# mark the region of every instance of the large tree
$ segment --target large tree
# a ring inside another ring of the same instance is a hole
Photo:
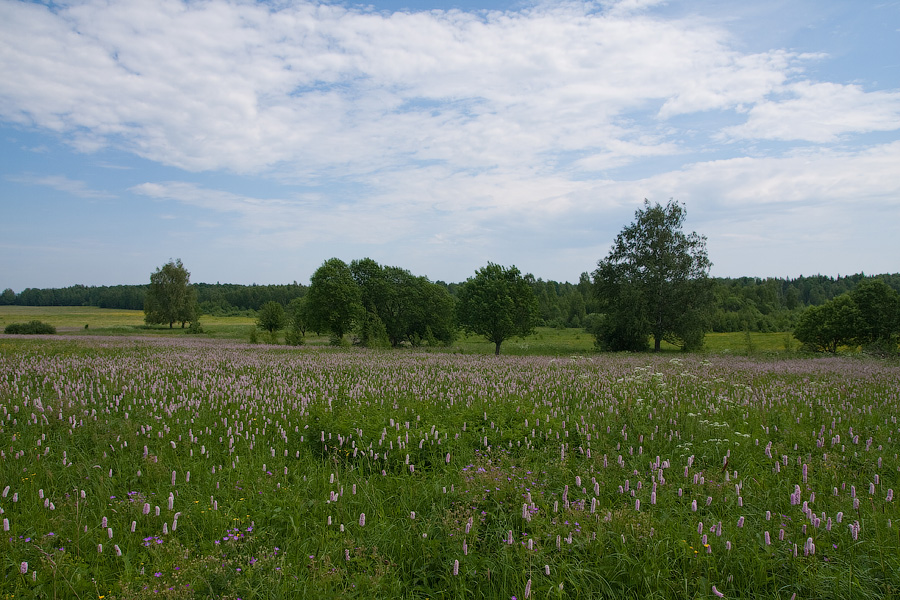
[[[150,277],[150,285],[146,293],[144,306],[145,322],[149,324],[168,324],[171,329],[175,322],[181,322],[182,329],[187,322],[197,319],[197,304],[195,291],[190,284],[190,274],[179,259],[169,262],[156,270]]]
[[[353,325],[363,312],[362,301],[359,287],[354,280],[348,265],[340,259],[332,258],[325,261],[311,277],[311,283],[304,301],[309,326],[318,331],[329,331],[332,337],[332,343],[339,344],[345,334],[350,331]]]
[[[839,347],[849,345],[856,346],[857,335],[864,324],[859,310],[850,295],[844,294],[819,306],[811,306],[802,314],[794,331],[794,335],[803,345],[805,349],[816,351],[824,351],[836,353]]]
[[[353,277],[360,289],[362,302],[366,312],[366,319],[361,321],[360,338],[363,344],[377,343],[382,331],[393,347],[405,342],[415,345],[428,341],[451,342],[455,333],[453,300],[445,288],[431,282],[427,278],[413,275],[407,270],[398,267],[382,266],[370,258],[353,261],[350,266]]]
[[[711,283],[709,276],[710,263],[706,250],[706,238],[694,232],[686,235],[682,230],[686,213],[683,205],[671,199],[664,207],[645,200],[643,209],[636,210],[635,221],[620,232],[606,258],[598,262],[598,267],[593,273],[595,293],[604,316],[595,334],[601,346],[613,350],[646,350],[649,336],[654,339],[654,351],[659,351],[663,340],[688,350],[700,347],[705,333],[712,304]]]
[[[466,331],[484,336],[487,340],[495,344],[495,354],[499,355],[502,342],[514,336],[526,336],[533,332],[539,317],[538,303],[532,288],[533,278],[530,274],[523,276],[515,266],[508,268],[488,262],[488,265],[477,271],[475,277],[471,277],[461,287],[458,293],[458,305],[457,310],[459,322]]]
[[[900,295],[881,279],[864,280],[849,294],[859,312],[860,320],[855,337],[858,344],[865,347],[879,345],[886,349],[895,350],[900,336]]]

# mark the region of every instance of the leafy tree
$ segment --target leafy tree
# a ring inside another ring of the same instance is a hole
[[[257,323],[258,328],[265,330],[274,338],[275,332],[284,328],[287,322],[287,318],[283,307],[280,303],[273,301],[267,301],[261,308],[258,314]]]
[[[897,341],[900,336],[900,294],[890,287],[881,279],[864,280],[849,294],[859,312],[859,322],[855,338],[858,345],[867,346],[878,345],[890,349],[896,349]]]
[[[654,339],[654,351],[659,351],[663,340],[688,350],[701,347],[712,305],[711,282],[707,274],[711,265],[706,252],[706,238],[695,233],[686,234],[682,232],[685,210],[677,201],[670,200],[665,207],[658,204],[653,206],[645,199],[643,209],[636,210],[635,221],[621,231],[607,257],[598,262],[598,267],[593,273],[594,286],[600,309],[606,316],[601,322],[598,343],[611,350],[646,350],[649,335]]]
[[[197,313],[196,295],[193,288],[190,284],[190,274],[183,265],[179,258],[175,261],[170,261],[151,274],[149,287],[146,294],[144,307],[145,317],[145,322],[149,324],[168,324],[171,329],[176,321],[181,323],[183,329],[187,322],[195,320]]]
[[[458,295],[458,320],[465,330],[483,336],[489,341],[495,343],[495,354],[499,355],[502,342],[514,336],[525,336],[533,332],[539,317],[538,303],[532,288],[533,278],[530,274],[523,276],[515,266],[508,268],[488,262],[488,265],[477,271],[475,277],[470,277],[460,289]]]
[[[11,305],[15,304],[16,299],[16,295],[14,291],[10,288],[5,288],[0,296],[0,305]]]
[[[350,268],[354,279],[360,288],[362,303],[367,313],[366,318],[360,322],[360,341],[365,345],[380,345],[382,332],[391,345],[396,347],[405,342],[417,345],[426,341],[438,341],[449,343],[455,335],[454,310],[453,300],[445,287],[432,283],[426,278],[412,275],[409,271],[397,267],[383,266],[369,258],[351,262]]]
[[[410,341],[415,344],[419,341],[425,341],[430,343],[434,341],[445,344],[450,344],[455,338],[457,334],[456,305],[455,299],[451,296],[446,287],[430,282],[426,277],[416,277],[415,298],[418,311],[410,320],[408,331]]]
[[[291,300],[287,307],[286,312],[288,323],[287,325],[292,335],[296,334],[301,339],[305,336],[309,321],[307,305],[304,297],[296,297]],[[295,346],[300,344],[291,344]]]
[[[862,324],[859,310],[851,297],[845,294],[823,304],[819,306],[811,306],[802,314],[794,331],[794,335],[807,349],[818,351],[837,352],[838,347],[845,345],[856,345],[856,339]]]
[[[359,342],[364,346],[371,348],[390,347],[390,342],[386,328],[384,324],[377,313],[367,309],[357,324],[357,332],[359,336]]]
[[[339,344],[363,311],[360,289],[354,280],[347,264],[335,257],[325,261],[311,277],[311,284],[305,298],[306,312],[309,320],[307,324],[317,331],[330,331],[333,344]]]

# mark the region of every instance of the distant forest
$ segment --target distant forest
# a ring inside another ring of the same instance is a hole
[[[793,279],[771,278],[715,278],[715,307],[711,323],[711,331],[718,332],[752,331],[771,332],[792,330],[803,310],[810,306],[817,306],[854,289],[862,280],[879,278],[900,293],[900,273],[872,276],[861,274],[833,277],[818,275]],[[143,310],[147,285],[90,286],[76,285],[71,287],[42,289],[28,288],[19,293],[7,288],[0,295],[0,305],[41,306],[93,306],[104,308]],[[257,310],[267,301],[275,301],[286,306],[292,299],[306,295],[307,287],[295,282],[291,284],[269,285],[253,285],[193,283],[201,314],[217,316],[240,315],[255,316]],[[583,327],[589,314],[597,312],[597,304],[592,291],[593,287],[588,273],[582,273],[578,283],[535,280],[531,283],[539,303],[542,325],[554,327]],[[460,284],[436,281],[455,296]]]

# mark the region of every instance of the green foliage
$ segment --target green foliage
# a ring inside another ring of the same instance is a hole
[[[897,343],[900,336],[900,295],[883,281],[879,279],[862,281],[849,295],[859,312],[860,321],[857,327],[855,339],[856,343],[864,347],[873,346],[896,349]]]
[[[654,337],[654,351],[659,351],[663,340],[689,351],[701,348],[712,304],[712,281],[707,277],[711,264],[707,256],[705,238],[695,233],[685,235],[682,230],[685,215],[684,207],[672,199],[664,207],[658,204],[653,206],[645,199],[644,209],[635,212],[635,222],[623,229],[606,258],[600,261],[593,275],[595,288],[602,309],[607,315],[599,342],[606,348],[614,350],[640,350],[645,348],[648,335]]]
[[[168,324],[171,329],[175,322],[181,322],[182,329],[187,322],[194,320],[198,313],[197,307],[196,294],[190,283],[190,274],[183,265],[179,258],[175,261],[170,261],[155,271],[151,276],[144,304],[145,320],[147,324]]]
[[[384,324],[376,313],[367,310],[364,315],[357,323],[357,334],[361,345],[371,348],[387,347],[391,346],[387,331]]]
[[[287,323],[287,317],[283,306],[277,302],[273,301],[269,301],[262,306],[258,314],[257,323],[258,328],[267,331],[271,335],[284,328]]]
[[[430,282],[427,278],[413,275],[408,271],[399,267],[381,266],[369,257],[351,262],[350,267],[353,277],[360,289],[362,303],[368,313],[377,316],[383,327],[390,345],[395,347],[405,342],[413,345],[438,342],[448,345],[455,337],[454,301],[445,287]]]
[[[306,314],[309,320],[308,325],[317,330],[329,332],[334,342],[340,342],[345,334],[351,330],[353,324],[363,311],[361,292],[353,277],[349,266],[338,258],[332,258],[324,262],[311,277],[311,284],[306,297]]]
[[[862,323],[860,313],[858,309],[850,296],[844,295],[822,305],[808,308],[802,315],[794,332],[794,336],[803,344],[805,349],[815,351],[827,351],[835,354],[840,346],[855,345],[855,339]]]
[[[304,344],[307,325],[309,318],[307,314],[307,305],[304,297],[299,297],[291,300],[286,311],[287,325],[288,329],[285,335],[285,344],[292,346],[299,346]]]
[[[9,334],[54,334],[57,332],[55,327],[49,324],[44,323],[38,320],[33,320],[26,323],[15,323],[7,325],[4,330],[4,333]]]
[[[188,334],[200,334],[204,332],[202,327],[198,318],[194,318],[196,319],[192,320],[188,328]],[[84,327],[87,328],[87,325]]]
[[[531,274],[523,276],[515,266],[508,268],[493,263],[489,264],[476,272],[475,278],[469,278],[459,291],[458,316],[459,321],[466,331],[484,336],[487,340],[495,344],[495,354],[499,355],[502,342],[514,336],[525,336],[533,332],[539,317],[538,304],[531,287],[533,280]]]
[[[900,295],[882,281],[875,279],[861,282],[852,292],[840,296],[822,305],[808,308],[801,316],[794,333],[795,337],[803,343],[806,350],[825,351],[835,353],[840,346],[860,346],[878,353],[895,353],[900,335]]]
[[[291,328],[286,331],[285,336],[285,344],[291,346],[300,346],[305,344],[305,338],[303,334],[298,330]]]
[[[301,336],[305,336],[309,320],[307,304],[305,298],[299,297],[291,300],[287,307],[286,311],[288,322],[288,327],[293,331],[299,332]]]

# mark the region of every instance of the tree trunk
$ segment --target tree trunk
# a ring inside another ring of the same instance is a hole
[[[495,342],[495,355],[498,356],[500,355],[500,351],[501,343],[503,342],[497,341],[499,342]]]
[[[654,336],[654,352],[660,352],[661,348],[661,337],[659,336]]]

